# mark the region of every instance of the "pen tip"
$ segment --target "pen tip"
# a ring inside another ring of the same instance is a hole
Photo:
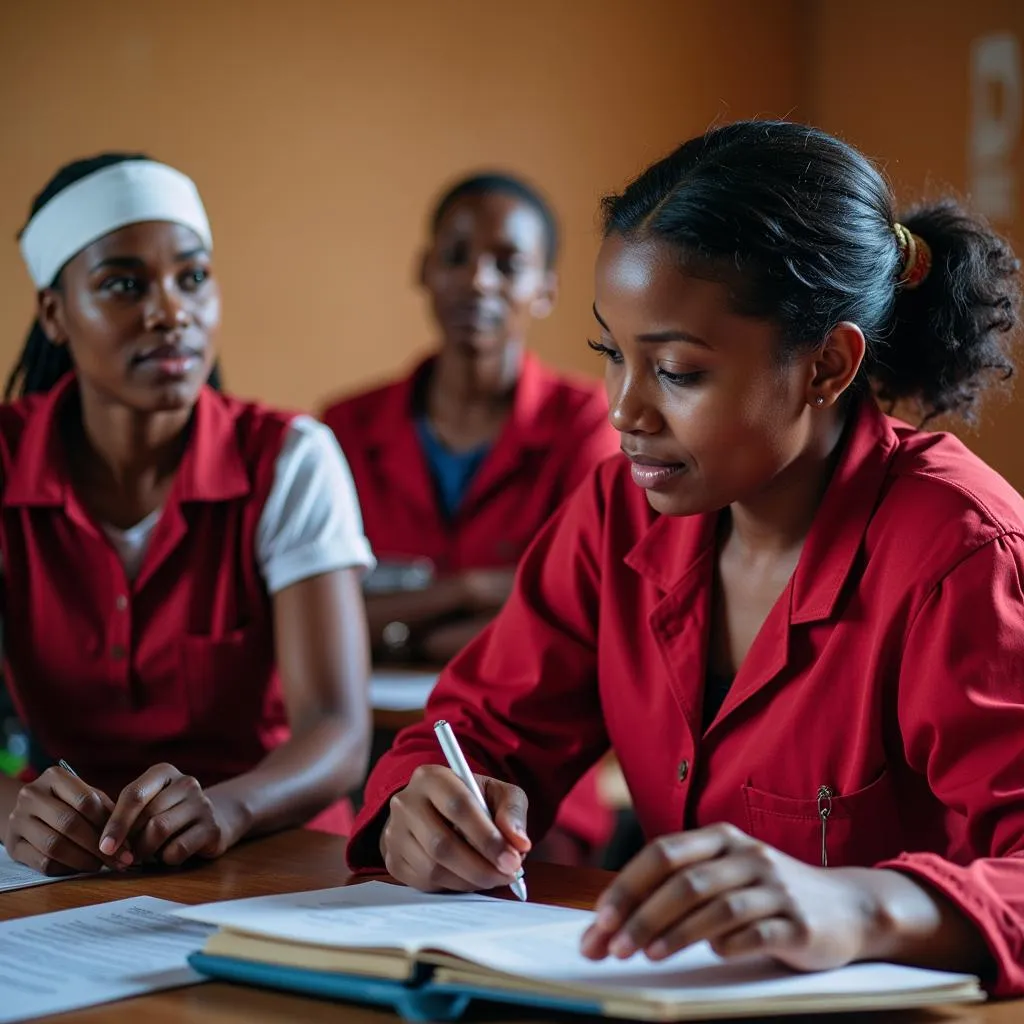
[[[520,901],[527,902],[527,891],[525,883],[522,879],[518,879],[511,883],[510,887],[512,891]]]

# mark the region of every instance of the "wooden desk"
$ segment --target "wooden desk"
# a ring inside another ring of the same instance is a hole
[[[381,709],[374,708],[372,714],[373,726],[375,730],[392,736],[408,726],[419,722],[424,718],[422,710],[403,710]]]
[[[423,710],[429,691],[441,670],[441,666],[380,664],[373,667],[370,682],[370,696],[375,730],[392,734],[423,719]],[[403,700],[412,701],[412,706],[391,706],[399,691]],[[380,707],[376,702],[379,696],[384,701]]]
[[[243,845],[217,861],[184,871],[83,879],[0,894],[0,920],[146,894],[184,903],[193,903],[343,885],[349,877],[343,862],[344,840],[317,832],[293,831]],[[395,1024],[397,1018],[388,1012],[220,983],[206,983],[44,1019],[51,1024],[212,1024],[292,1024],[296,1022],[345,1022],[349,1024]],[[602,871],[533,864],[528,871],[531,900],[589,908],[610,876]],[[1023,1001],[925,1012],[848,1015],[835,1018],[835,1024],[1007,1024],[1024,1021]],[[497,1022],[553,1020],[571,1024],[581,1018],[506,1013],[499,1008],[472,1019]],[[795,1019],[813,1024],[811,1016]]]

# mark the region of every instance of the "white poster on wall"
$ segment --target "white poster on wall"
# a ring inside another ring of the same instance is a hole
[[[972,42],[970,56],[970,123],[968,133],[968,163],[972,201],[977,211],[996,221],[1012,222],[1015,218],[1018,204],[1019,170],[1016,164],[1016,152],[1021,133],[1024,96],[1022,89],[1021,50],[1019,39],[1010,32],[998,32],[979,37]]]

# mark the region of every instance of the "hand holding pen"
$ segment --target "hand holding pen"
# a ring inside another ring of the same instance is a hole
[[[2,837],[6,851],[14,859],[44,874],[53,876],[98,871],[105,866],[119,868],[115,860],[99,853],[99,840],[114,805],[106,794],[84,783],[64,761],[44,771],[39,778],[21,788]]]
[[[496,779],[472,775],[462,757],[459,769],[452,762],[457,743],[444,752],[452,767],[425,765],[416,769],[408,785],[391,798],[389,816],[381,835],[380,848],[387,870],[397,880],[424,891],[481,891],[511,885],[519,898],[526,898],[521,864],[531,845],[526,833],[527,797],[520,788]],[[451,730],[440,721],[436,727],[439,740]]]
[[[439,742],[451,769],[459,779],[470,791],[480,808],[491,818],[491,811],[467,762],[450,725],[445,720],[440,720],[434,726]],[[526,901],[527,893],[523,871],[521,866],[516,872],[510,887],[520,901]]]

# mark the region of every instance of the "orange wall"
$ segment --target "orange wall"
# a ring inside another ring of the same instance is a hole
[[[862,148],[883,166],[904,202],[950,186],[990,209],[993,223],[1015,240],[1020,253],[1024,248],[1024,126],[1018,116],[1024,70],[1024,4],[1017,0],[899,0],[856,0],[809,0],[805,4],[808,61],[804,83],[806,116]],[[986,405],[979,432],[962,434],[966,442],[1024,491],[1024,385],[1018,383],[1015,395],[997,398]],[[972,49],[979,39],[994,33],[1007,34],[1017,42],[1017,87],[1008,91],[989,77],[980,97],[972,93]],[[1003,173],[1008,179],[1013,211],[993,206],[970,154],[975,133],[993,120],[1004,125],[1008,147],[986,155],[979,168],[988,178]],[[976,98],[983,117],[978,119],[973,108]]]
[[[588,332],[597,199],[663,151],[715,120],[762,114],[793,114],[838,132],[881,162],[904,199],[948,184],[968,193],[977,181],[968,153],[976,124],[971,97],[971,44],[990,32],[1010,33],[1024,51],[1024,4],[1014,0],[858,0],[786,0],[520,0],[515,9],[465,0],[296,0],[285,6],[271,0],[189,0],[127,11],[117,2],[5,0],[0,6],[0,137],[4,142],[0,195],[0,371],[15,359],[32,312],[32,291],[13,242],[31,197],[61,162],[108,148],[143,149],[194,174],[211,210],[226,304],[223,349],[231,388],[288,406],[313,407],[326,395],[398,370],[432,337],[412,275],[429,200],[452,174],[489,164],[524,172],[548,189],[562,217],[565,237],[562,298],[554,315],[531,335],[535,348],[557,365],[597,372],[583,343]],[[988,404],[980,431],[965,439],[1024,490],[1024,405],[1002,399]],[[1018,126],[1003,164],[1011,176],[1015,215],[995,221],[1024,247],[1024,130]],[[1007,99],[992,85],[985,103],[998,119]]]
[[[554,316],[535,330],[534,346],[557,365],[597,370],[583,343],[589,331],[596,200],[669,147],[718,118],[787,113],[797,104],[800,3],[737,0],[521,0],[511,5],[462,0],[290,0],[190,0],[128,7],[113,0],[5,0],[0,5],[0,132],[4,152],[0,201],[0,367],[7,368],[19,351],[34,303],[13,239],[33,195],[65,160],[107,149],[140,149],[179,166],[198,179],[215,227],[218,267],[226,297],[223,351],[231,389],[289,406],[310,407],[326,394],[398,370],[433,337],[411,282],[428,202],[448,177],[471,167],[500,165],[528,174],[548,189],[564,221],[563,297]]]

